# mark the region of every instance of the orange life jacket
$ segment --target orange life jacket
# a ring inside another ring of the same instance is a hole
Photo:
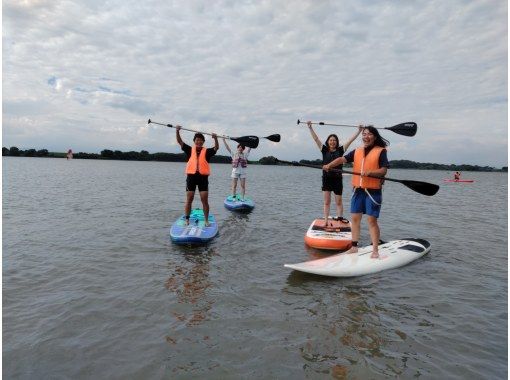
[[[187,163],[186,168],[186,174],[193,174],[198,173],[202,175],[210,175],[210,168],[209,164],[206,160],[206,148],[203,146],[197,158],[197,152],[196,145],[192,147],[191,155]]]
[[[384,147],[374,146],[369,152],[367,156],[365,156],[365,147],[360,147],[355,150],[353,166],[353,171],[358,173],[375,170],[379,169],[379,157]],[[357,188],[372,189],[381,189],[382,185],[381,179],[357,175],[352,174],[352,186]]]

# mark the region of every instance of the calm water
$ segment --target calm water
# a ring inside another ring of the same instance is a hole
[[[402,378],[507,379],[507,175],[499,173],[464,173],[464,177],[477,180],[473,184],[441,183],[449,173],[437,171],[390,170],[391,178],[424,180],[442,185],[438,195],[425,197],[398,183],[387,182],[380,222],[383,240],[420,236],[433,244],[430,254],[405,267],[368,276],[349,279],[328,278],[292,272],[282,265],[322,255],[304,246],[303,236],[311,220],[321,214],[320,170],[298,167],[250,166],[247,191],[257,203],[253,214],[236,216],[222,206],[228,190],[230,169],[227,165],[211,165],[210,206],[219,223],[220,235],[207,247],[190,248],[174,246],[169,240],[169,226],[182,213],[184,204],[184,163],[171,163],[19,158],[3,158],[3,376],[10,379],[127,379],[158,378],[259,379]],[[368,242],[367,226],[362,224],[362,243]]]

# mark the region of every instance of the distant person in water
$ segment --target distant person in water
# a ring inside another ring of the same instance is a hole
[[[454,180],[456,181],[460,180],[461,174],[459,171],[456,171],[454,174]]]
[[[324,223],[325,228],[328,224],[328,219],[330,210],[331,194],[333,191],[336,205],[336,216],[334,219],[346,223],[350,222],[342,216],[344,211],[342,199],[343,187],[342,172],[331,172],[323,171],[322,178],[322,187],[324,203],[323,205]],[[322,153],[322,161],[323,165],[328,164],[337,158],[342,157],[345,152],[351,144],[359,135],[361,133],[362,127],[360,126],[356,132],[342,145],[340,145],[338,136],[335,134],[330,134],[327,138],[324,144],[322,144],[314,130],[310,121],[308,121],[307,124],[313,139]]]
[[[72,149],[69,149],[67,153],[66,158],[68,160],[73,158],[73,154]]]
[[[246,191],[246,170],[248,161],[248,157],[251,150],[248,146],[247,150],[243,145],[239,144],[237,146],[237,151],[234,153],[232,153],[231,149],[227,143],[225,138],[223,138],[223,141],[232,158],[231,189],[232,197],[235,198],[236,196],[236,191],[238,180],[240,180],[241,194],[241,200],[244,200]]]
[[[209,217],[208,190],[208,177],[210,173],[210,167],[209,162],[212,156],[214,156],[219,148],[218,140],[216,134],[211,134],[216,144],[211,148],[204,148],[205,136],[201,133],[196,133],[193,139],[194,145],[192,147],[183,142],[180,135],[181,126],[176,125],[176,135],[177,141],[181,147],[182,151],[186,154],[187,158],[186,172],[187,176],[186,181],[186,195],[185,212],[186,224],[189,224],[192,203],[197,186],[202,204],[205,220],[205,225],[209,227],[208,215]]]
[[[353,194],[351,198],[352,240],[352,246],[349,253],[356,253],[358,250],[358,243],[360,235],[360,227],[362,214],[366,214],[372,245],[372,253],[371,258],[379,258],[378,248],[380,235],[378,220],[382,202],[382,188],[383,180],[375,177],[384,177],[389,167],[386,148],[389,142],[381,137],[377,129],[372,126],[365,126],[362,131],[362,136],[363,146],[356,149],[341,157],[334,160],[328,164],[323,166],[323,169],[327,171],[341,164],[353,162],[353,171],[362,175],[352,175]]]

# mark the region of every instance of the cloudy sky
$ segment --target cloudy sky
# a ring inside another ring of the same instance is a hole
[[[178,152],[174,129],[146,124],[148,119],[231,136],[280,134],[283,140],[279,144],[263,139],[251,158],[256,159],[269,155],[292,160],[320,158],[320,154],[306,127],[296,125],[296,119],[345,124],[371,123],[381,128],[412,120],[418,124],[418,133],[413,137],[405,137],[386,130],[382,135],[391,141],[389,158],[441,163],[486,165],[498,167],[507,165],[508,149],[508,2],[499,0],[335,1],[253,1],[23,0],[3,0],[3,115],[2,146],[60,151],[72,150],[94,153],[109,149],[161,152]],[[322,126],[315,129],[322,141],[331,133],[337,133],[343,141],[356,129]],[[183,140],[190,142],[193,134],[183,131]],[[228,154],[223,147],[219,154]]]

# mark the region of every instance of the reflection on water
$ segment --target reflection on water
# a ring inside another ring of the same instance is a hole
[[[214,248],[210,248],[204,251],[204,248],[188,247],[178,247],[185,259],[178,264],[174,260],[169,261],[168,266],[171,272],[168,278],[165,282],[165,288],[174,293],[177,297],[178,304],[184,307],[177,310],[171,310],[170,313],[175,319],[176,325],[172,326],[172,330],[177,330],[182,324],[188,327],[198,325],[205,321],[214,301],[207,296],[207,290],[211,285],[209,278],[209,264],[211,259],[215,254]],[[167,340],[171,343],[175,343],[175,339],[167,336]]]

